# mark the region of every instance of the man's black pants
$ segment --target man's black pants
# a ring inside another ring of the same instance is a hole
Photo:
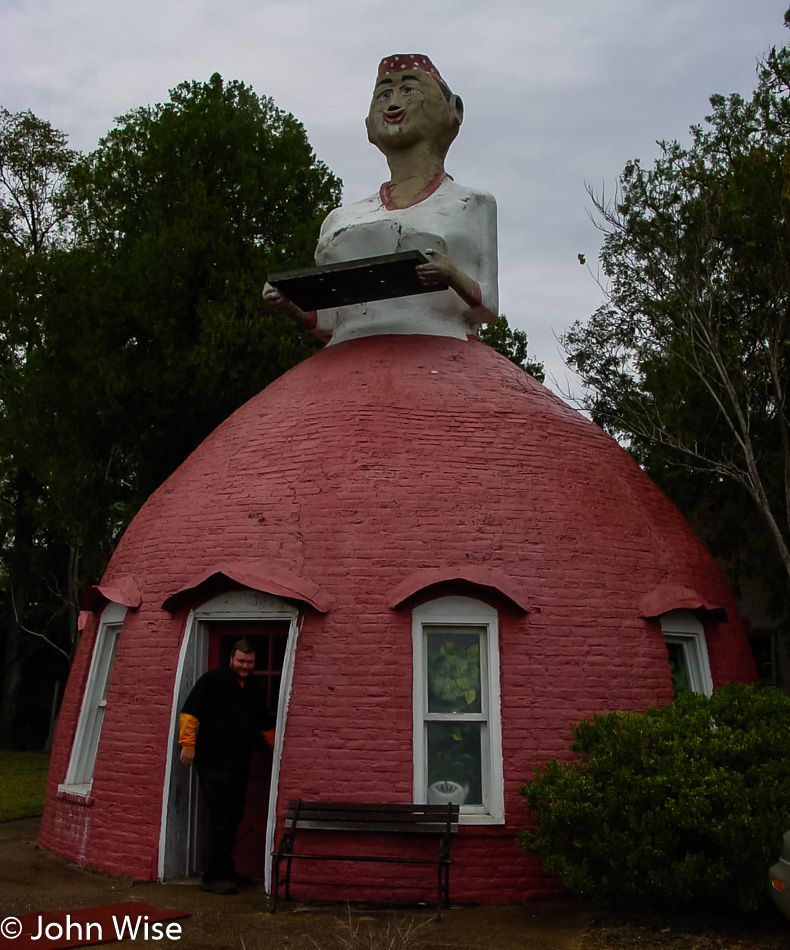
[[[235,874],[235,865],[231,855],[237,838],[237,832],[244,813],[248,777],[246,772],[238,773],[209,768],[200,768],[198,775],[207,814],[203,830],[203,882],[233,881]]]

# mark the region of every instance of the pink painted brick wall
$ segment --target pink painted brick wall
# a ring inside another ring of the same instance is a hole
[[[518,900],[556,887],[516,845],[513,836],[526,820],[516,789],[547,757],[567,755],[571,723],[598,710],[640,708],[672,698],[667,657],[659,625],[640,616],[638,602],[662,584],[682,584],[726,610],[729,620],[708,631],[711,670],[716,684],[755,677],[751,655],[725,579],[676,510],[613,441],[526,375],[481,344],[428,337],[370,338],[330,347],[286,375],[226,420],[148,502],[120,542],[104,581],[131,575],[142,593],[143,605],[126,616],[113,673],[90,806],[58,798],[55,789],[65,775],[96,624],[84,635],[61,712],[40,842],[58,854],[116,873],[151,879],[156,873],[166,753],[175,671],[187,610],[171,615],[161,607],[164,600],[213,566],[237,561],[283,569],[318,585],[331,608],[325,616],[308,610],[300,633],[278,790],[279,817],[289,797],[412,800],[412,725],[411,608],[418,598],[391,610],[387,596],[414,571],[472,567],[521,586],[530,610],[521,614],[503,598],[487,598],[500,611],[500,658],[506,827],[463,827],[454,848],[453,899]],[[381,885],[392,871],[368,866],[364,879]],[[316,869],[303,868],[302,895],[320,892],[307,886]]]

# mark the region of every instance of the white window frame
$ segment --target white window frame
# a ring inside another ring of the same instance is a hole
[[[121,630],[127,607],[112,602],[102,612],[96,637],[90,669],[86,682],[80,714],[77,725],[65,782],[58,787],[60,791],[86,797],[90,795],[114,660]]]
[[[415,803],[427,803],[427,725],[430,720],[427,708],[427,677],[426,660],[427,628],[434,626],[448,626],[479,627],[481,634],[481,671],[483,696],[481,722],[482,781],[483,805],[460,805],[460,821],[464,824],[504,824],[504,792],[501,727],[498,619],[497,611],[483,602],[468,597],[448,596],[425,603],[415,608],[412,617],[413,657],[413,794]]]
[[[688,664],[690,686],[693,692],[710,696],[713,690],[713,685],[704,628],[699,619],[691,611],[678,609],[663,614],[660,619],[662,630],[666,644],[677,644],[682,647]]]

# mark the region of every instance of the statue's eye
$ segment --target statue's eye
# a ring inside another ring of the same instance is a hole
[[[401,86],[401,92],[405,95],[409,95],[414,91],[414,87],[410,85],[406,84],[406,85]]]
[[[392,89],[386,89],[379,93],[378,98],[384,100],[391,98],[392,94]]]

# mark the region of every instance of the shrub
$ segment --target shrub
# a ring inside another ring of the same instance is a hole
[[[637,713],[607,713],[573,727],[575,760],[564,764],[552,759],[519,789],[534,820],[534,830],[520,833],[519,840],[527,851],[544,857],[547,870],[559,873],[565,885],[599,902],[616,906],[639,904],[675,908],[701,901],[755,911],[766,899],[766,869],[776,859],[783,832],[790,827],[790,698],[775,690],[730,684],[708,697],[691,693],[682,694],[670,705]]]

